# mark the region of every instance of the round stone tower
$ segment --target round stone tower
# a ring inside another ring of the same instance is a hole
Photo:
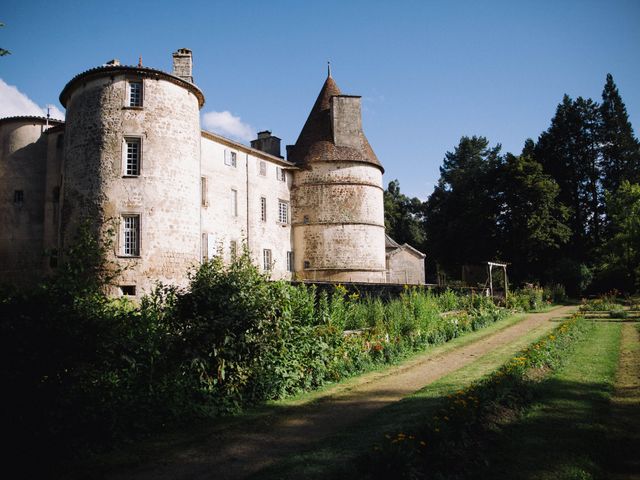
[[[46,171],[47,161],[47,137],[43,134],[49,126],[59,125],[63,122],[42,117],[13,117],[0,119],[0,199],[0,265],[0,279],[18,284],[26,284],[38,278],[41,274],[44,254],[43,247],[44,212]]]
[[[98,229],[103,239],[110,239],[108,258],[122,269],[118,290],[112,293],[137,296],[150,289],[156,280],[179,284],[184,282],[186,271],[200,260],[200,137],[199,110],[204,102],[203,94],[191,81],[191,51],[182,49],[174,54],[174,74],[144,67],[121,66],[118,61],[79,74],[66,85],[59,98],[66,110],[61,225],[61,249],[63,257],[79,225],[87,220]]]
[[[291,199],[295,268],[296,279],[341,282],[385,283],[385,235],[382,178],[383,169],[362,131],[360,96],[342,95],[333,78],[329,74],[294,147],[288,147],[288,160],[295,162],[300,168],[294,175]]]

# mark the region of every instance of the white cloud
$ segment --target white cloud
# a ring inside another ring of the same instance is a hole
[[[46,116],[47,112],[47,107],[40,107],[26,95],[19,91],[17,87],[7,84],[4,80],[0,79],[0,118],[15,116]],[[50,109],[51,118],[63,120],[66,115],[54,105],[48,105]]]
[[[224,136],[228,136],[234,139],[247,142],[255,138],[256,133],[254,128],[244,122],[238,117],[227,111],[219,112],[213,111],[203,114],[202,121],[204,128],[220,134]]]

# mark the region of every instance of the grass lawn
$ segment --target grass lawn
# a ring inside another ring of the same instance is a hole
[[[548,322],[525,335],[514,342],[498,347],[471,364],[444,377],[401,401],[384,408],[379,412],[352,426],[347,431],[323,440],[316,448],[293,456],[251,477],[257,479],[310,478],[358,478],[358,466],[354,462],[359,455],[369,450],[375,442],[379,442],[385,433],[410,430],[417,425],[426,423],[440,407],[446,396],[462,388],[492,372],[515,354],[557,326],[557,322]],[[461,338],[458,345],[469,343],[475,335],[483,336],[498,329],[498,324]],[[448,350],[456,346],[455,340],[444,346]],[[517,319],[510,319],[504,323],[514,324]]]
[[[580,480],[604,478],[603,468],[610,453],[606,439],[610,400],[614,385],[619,353],[621,324],[604,318],[595,322],[595,327],[586,338],[581,340],[563,368],[538,385],[535,392],[538,402],[524,417],[512,424],[505,426],[486,450],[493,452],[490,465],[491,477],[496,480],[533,479],[540,480],[571,479]]]

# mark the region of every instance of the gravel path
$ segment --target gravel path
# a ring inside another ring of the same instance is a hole
[[[113,479],[190,479],[233,479],[242,478],[254,473],[291,453],[296,452],[325,437],[343,429],[375,411],[393,402],[398,401],[438,379],[473,362],[483,355],[528,333],[572,312],[576,307],[560,307],[548,312],[529,315],[518,323],[464,346],[439,354],[427,353],[377,375],[366,375],[362,383],[357,383],[347,391],[339,391],[311,404],[288,408],[282,412],[252,421],[250,432],[241,425],[214,433],[202,443],[174,453],[162,462],[144,466],[128,472],[112,476]]]

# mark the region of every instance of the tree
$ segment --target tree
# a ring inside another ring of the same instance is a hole
[[[10,54],[11,52],[3,48],[0,48],[0,56],[5,56]],[[0,22],[0,27],[4,27],[4,24]]]
[[[614,193],[607,193],[607,205],[609,218],[611,225],[612,235],[607,243],[601,268],[602,274],[608,282],[607,288],[613,287],[630,292],[640,290],[640,184],[633,184],[623,179],[619,189]]]
[[[496,185],[495,181],[500,163],[499,155],[500,145],[490,148],[488,139],[481,137],[468,137],[464,136],[453,152],[447,152],[440,171],[441,175],[437,186],[425,205],[425,229],[429,251],[441,268],[457,276],[461,266],[468,263],[479,263],[494,258],[496,254],[497,216]]]
[[[410,198],[400,192],[400,186],[398,180],[394,180],[389,183],[388,188],[384,192],[385,227],[388,235],[401,244],[407,243],[419,249],[424,248],[425,235],[423,229],[422,216],[423,202],[417,198]]]
[[[602,95],[603,102],[600,106],[602,154],[601,162],[602,170],[602,182],[605,190],[612,193],[616,192],[625,178],[631,183],[640,183],[640,146],[635,136],[624,104],[611,74],[607,74],[605,86]]]
[[[564,223],[568,216],[567,208],[557,202],[560,188],[551,177],[543,172],[542,166],[528,155],[517,156],[507,154],[502,165],[499,178],[499,197],[500,205],[498,217],[499,239],[501,258],[508,259],[511,264],[511,278],[523,281],[542,280],[551,260],[555,257],[559,248],[569,240],[570,230]]]
[[[558,199],[569,209],[568,225],[571,230],[571,241],[566,253],[574,259],[580,262],[592,259],[601,240],[602,206],[602,191],[600,186],[599,115],[598,105],[591,100],[580,97],[574,101],[566,94],[561,104],[559,104],[549,129],[541,134],[535,148],[535,159],[543,165],[544,170],[556,181],[560,188]]]

